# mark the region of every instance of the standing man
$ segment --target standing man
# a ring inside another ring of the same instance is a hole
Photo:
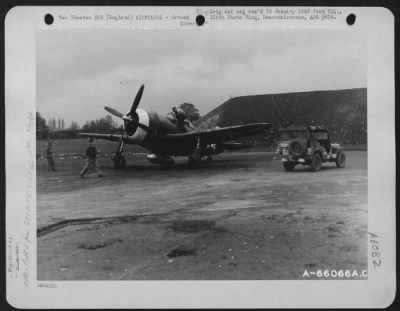
[[[49,135],[47,139],[46,150],[46,156],[48,163],[48,171],[56,171],[55,167],[54,158],[53,147],[53,143],[51,140]]]
[[[87,160],[86,163],[80,172],[81,179],[85,175],[91,166],[93,168],[97,171],[99,177],[103,177],[103,175],[99,168],[97,166],[96,157],[98,153],[100,153],[94,145],[94,138],[89,138],[89,145],[86,151]]]

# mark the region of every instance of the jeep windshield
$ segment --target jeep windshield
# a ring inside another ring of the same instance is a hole
[[[307,131],[284,131],[280,132],[280,139],[283,140],[289,140],[303,138],[303,139],[307,139],[308,135]]]

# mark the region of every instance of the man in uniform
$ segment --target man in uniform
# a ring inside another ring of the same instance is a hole
[[[49,135],[47,139],[46,150],[46,158],[48,162],[48,171],[56,171],[55,167],[54,158],[53,147],[53,143],[50,138],[50,136]]]
[[[192,123],[188,120],[186,114],[183,109],[179,108],[173,107],[172,110],[174,114],[178,127],[184,132],[189,132],[195,130],[196,130]]]
[[[94,145],[94,138],[89,138],[89,145],[86,151],[87,160],[86,163],[80,172],[81,179],[85,175],[91,166],[93,168],[97,171],[99,177],[103,177],[103,175],[99,168],[98,169],[97,164],[96,157],[98,153],[100,153]]]

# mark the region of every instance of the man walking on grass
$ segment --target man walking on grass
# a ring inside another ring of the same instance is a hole
[[[46,152],[46,158],[48,162],[48,171],[56,171],[55,167],[54,158],[53,147],[53,143],[50,137],[50,136],[47,137]]]
[[[87,160],[86,163],[80,172],[80,175],[82,179],[89,169],[90,168],[94,168],[97,172],[99,177],[103,177],[103,175],[99,168],[98,169],[96,158],[98,153],[99,154],[100,153],[97,149],[94,144],[94,138],[89,138],[89,145],[86,151]]]

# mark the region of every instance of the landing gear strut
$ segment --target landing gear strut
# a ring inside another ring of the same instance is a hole
[[[123,137],[121,134],[121,138],[118,146],[116,150],[111,159],[112,159],[114,166],[115,169],[121,169],[126,167],[126,160],[124,156],[123,155],[122,156],[124,144]]]
[[[191,167],[196,167],[200,163],[201,157],[201,151],[200,138],[199,136],[197,143],[196,148],[192,155],[191,154],[188,158],[188,165]]]

